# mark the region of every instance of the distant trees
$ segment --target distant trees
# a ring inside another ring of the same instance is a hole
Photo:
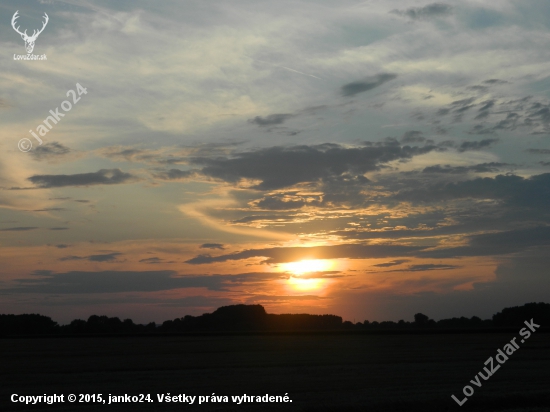
[[[491,320],[483,320],[476,316],[445,319],[436,321],[421,313],[415,313],[413,322],[400,320],[396,323],[392,321],[372,322],[367,321],[354,323],[347,321],[343,322],[341,317],[333,315],[288,314],[268,314],[262,305],[235,305],[221,307],[212,313],[208,313],[198,316],[187,316],[166,321],[158,327],[152,322],[146,325],[136,324],[130,319],[121,320],[117,317],[92,315],[87,320],[75,319],[67,325],[60,326],[49,317],[36,314],[10,315],[0,315],[0,336],[21,335],[47,335],[60,334],[77,335],[175,333],[210,331],[307,331],[360,330],[468,329],[502,327],[522,327],[525,321],[532,320],[544,327],[550,326],[550,303],[529,303],[522,306],[506,308],[494,315]]]
[[[54,333],[59,329],[59,325],[49,317],[37,314],[26,314],[18,315],[8,314],[6,315],[0,315],[0,335],[22,335],[31,333],[40,335],[43,334],[49,334]]]
[[[188,315],[182,318],[166,321],[160,326],[159,331],[164,332],[225,331],[289,331],[312,330],[336,330],[342,328],[342,318],[334,315],[285,314],[278,315],[266,313],[262,305],[233,305],[221,307],[211,314],[205,314],[195,317]]]
[[[428,325],[429,317],[421,313],[418,313],[414,315],[414,321],[416,326],[420,327],[424,327]]]
[[[496,314],[492,318],[493,324],[500,327],[504,326],[515,327],[523,326],[526,320],[534,319],[536,323],[546,326],[550,325],[550,304],[544,303],[529,303],[522,306],[506,308]]]

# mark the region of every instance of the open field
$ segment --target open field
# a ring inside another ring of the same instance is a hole
[[[461,408],[451,398],[452,393],[462,400],[462,388],[483,368],[485,360],[517,335],[508,333],[481,333],[477,334],[417,335],[303,335],[94,338],[28,339],[0,339],[1,366],[0,371],[2,390],[2,411],[36,411],[49,410],[84,411],[119,411],[123,410],[170,411],[190,409],[208,411],[263,411],[267,410],[312,411],[444,411],[471,410],[521,412],[550,410],[550,333],[533,334],[488,381],[481,380],[482,385]],[[82,394],[124,395],[151,394],[155,402],[142,404],[42,404],[25,406],[8,402],[12,392],[23,395],[58,394]],[[206,403],[190,405],[181,403],[159,404],[156,399],[156,394],[218,395],[251,395],[289,395],[293,403],[261,404]]]

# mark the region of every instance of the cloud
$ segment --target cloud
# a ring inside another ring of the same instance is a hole
[[[451,270],[456,269],[462,266],[451,265],[439,264],[422,264],[418,265],[411,265],[404,269],[395,269],[390,272],[419,272],[437,270]]]
[[[283,302],[302,301],[319,300],[330,299],[326,297],[322,297],[314,295],[289,295],[291,296],[285,295],[255,295],[247,299],[247,303],[275,302]]]
[[[335,259],[342,258],[355,259],[380,258],[407,255],[425,249],[424,247],[393,245],[374,245],[352,244],[343,244],[343,245],[309,247],[283,247],[259,249],[253,249],[219,256],[201,255],[186,261],[185,263],[196,265],[241,260],[259,257],[266,258],[264,262],[269,264],[290,262],[308,259]]]
[[[384,263],[378,264],[373,265],[373,266],[378,267],[389,267],[396,266],[400,265],[409,261],[410,260],[403,259],[401,260],[396,260]]]
[[[401,146],[395,141],[387,141],[378,143],[365,142],[364,147],[348,147],[332,143],[308,146],[274,147],[247,152],[237,153],[230,157],[206,158],[193,158],[189,161],[196,165],[202,165],[201,173],[207,176],[219,179],[231,183],[238,183],[243,179],[260,180],[252,188],[262,190],[278,189],[305,182],[316,182],[322,180],[328,181],[344,177],[355,176],[362,177],[363,173],[379,170],[382,164],[397,160],[407,160],[417,156],[441,149],[433,145],[429,145],[421,147]],[[364,182],[369,181],[363,177]]]
[[[168,270],[158,271],[73,271],[60,273],[44,270],[34,271],[31,278],[16,280],[17,286],[10,289],[2,289],[3,292],[18,293],[76,294],[114,293],[131,292],[150,292],[188,288],[204,288],[216,291],[224,291],[236,286],[265,284],[275,280],[288,279],[290,275],[279,273],[247,273],[232,275],[200,275],[180,276],[177,272]]]
[[[341,91],[343,96],[353,96],[360,93],[371,90],[384,84],[385,83],[397,78],[397,75],[392,73],[381,73],[374,76],[366,78],[365,80],[352,82],[342,86]]]
[[[255,124],[261,127],[283,124],[287,120],[295,116],[291,114],[273,114],[265,117],[257,116],[247,122]]]
[[[427,139],[421,135],[423,134],[423,133],[419,131],[407,131],[403,136],[401,139],[401,142],[406,143],[418,143],[423,142]]]
[[[61,258],[58,260],[63,261],[86,260],[92,262],[105,262],[110,263],[117,262],[117,257],[124,254],[117,252],[113,252],[106,254],[101,254],[85,256],[81,257],[82,256],[67,256]]]
[[[102,169],[96,172],[68,175],[35,175],[28,178],[28,180],[40,188],[50,188],[72,186],[106,185],[126,183],[137,180],[134,176],[128,173],[124,173],[119,169]]]
[[[530,248],[550,245],[550,226],[538,226],[529,228],[519,229],[476,235],[472,235],[467,237],[469,244],[465,246],[438,249],[420,252],[419,255],[432,258],[444,258],[474,256],[488,256],[503,255],[520,252]]]
[[[205,243],[200,246],[200,248],[205,249],[214,249],[223,250],[225,249],[223,244],[215,243]]]
[[[486,140],[476,141],[465,141],[458,147],[458,151],[460,152],[480,150],[484,148],[488,148],[500,140],[498,139],[484,139]]]
[[[46,160],[50,160],[64,156],[72,152],[70,149],[62,144],[57,142],[49,142],[37,147],[32,151],[30,153],[33,158],[38,161]]]
[[[448,16],[448,15],[452,14],[453,7],[449,5],[441,3],[434,3],[421,7],[417,7],[409,8],[405,10],[400,10],[396,9],[391,11],[390,13],[402,16],[408,17],[414,20],[425,20],[435,18]]]
[[[510,82],[498,79],[489,79],[484,81],[483,82],[483,83],[488,84],[507,84]]]
[[[157,257],[150,257],[152,258],[147,258],[139,260],[140,263],[152,264],[169,263],[176,263],[173,261],[167,261],[161,258]]]
[[[442,200],[463,199],[469,198],[474,199],[489,199],[502,200],[505,205],[515,207],[538,208],[548,208],[550,204],[550,172],[525,178],[514,175],[498,175],[493,178],[479,178],[459,182],[439,183],[428,187],[424,189],[402,190],[394,196],[396,199],[423,202],[437,202]]]
[[[491,162],[489,163],[485,163],[469,166],[453,166],[447,165],[443,166],[439,165],[429,166],[423,169],[422,173],[445,174],[463,174],[472,172],[477,173],[486,173],[495,172],[504,167],[510,165],[506,163]]]
[[[490,114],[489,110],[493,107],[495,106],[495,102],[497,102],[493,99],[491,100],[487,100],[481,103],[482,107],[478,110],[479,114],[474,118],[477,120],[487,118]]]

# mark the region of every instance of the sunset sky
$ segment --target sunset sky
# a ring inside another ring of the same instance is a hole
[[[0,313],[41,313],[61,323],[98,314],[149,322],[211,312],[219,306],[242,303],[263,305],[269,313],[331,313],[350,321],[411,319],[420,311],[434,319],[477,315],[485,319],[505,307],[549,299],[550,282],[550,4],[547,0],[452,0],[435,3],[412,0],[279,0],[146,1],[110,0],[3,0],[0,6]],[[14,60],[14,55],[26,55],[25,43],[10,23],[18,9],[20,31],[40,29],[46,12],[50,21],[37,39],[33,54],[48,56],[44,61]],[[42,145],[30,134],[65,100],[72,102],[77,83],[88,90],[42,138]],[[34,144],[30,152],[19,151],[18,142],[26,137]]]

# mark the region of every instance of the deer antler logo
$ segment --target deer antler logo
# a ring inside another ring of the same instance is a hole
[[[43,23],[43,27],[39,30],[34,30],[32,36],[27,36],[27,29],[22,33],[19,29],[20,26],[16,27],[16,21],[20,16],[18,15],[18,11],[16,11],[12,19],[12,26],[15,31],[20,34],[22,38],[26,44],[25,46],[28,54],[32,53],[34,48],[36,39],[45,28],[49,20],[48,14],[44,13],[45,20]]]

